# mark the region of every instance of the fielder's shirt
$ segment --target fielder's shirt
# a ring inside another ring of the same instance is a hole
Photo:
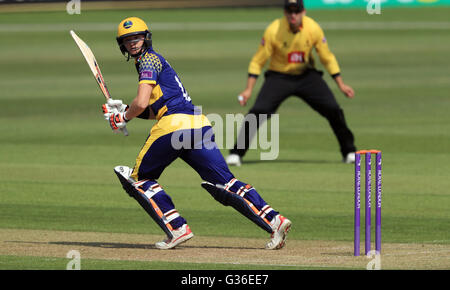
[[[309,68],[314,68],[314,58],[312,52],[313,46],[316,50],[321,62],[324,66],[330,75],[334,76],[340,73],[340,68],[334,55],[330,50],[323,31],[317,22],[310,17],[304,16],[300,28],[299,32],[294,34],[290,29],[287,19],[283,17],[272,22],[266,29],[264,35],[256,53],[251,60],[248,70],[250,75],[259,75],[266,62],[270,57],[269,70],[292,75],[299,75]]]

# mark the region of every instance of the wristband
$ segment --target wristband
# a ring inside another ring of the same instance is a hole
[[[331,75],[333,79],[334,79],[339,76],[340,76],[340,73],[336,73],[336,74]]]
[[[129,121],[126,117],[126,110],[123,114],[123,118],[125,122],[129,122]]]

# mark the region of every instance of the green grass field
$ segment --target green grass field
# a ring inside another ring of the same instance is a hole
[[[129,102],[135,97],[137,78],[133,63],[126,63],[115,42],[116,25],[126,16],[138,16],[148,21],[153,33],[154,48],[168,59],[180,76],[194,103],[202,106],[206,114],[246,113],[248,109],[239,106],[235,97],[244,88],[248,63],[256,49],[266,24],[281,15],[281,10],[267,9],[197,9],[126,11],[82,11],[82,15],[69,15],[64,12],[0,13],[0,37],[3,41],[0,50],[0,100],[2,104],[0,146],[0,229],[18,229],[162,235],[161,231],[121,188],[113,172],[114,165],[132,165],[153,123],[137,120],[128,125],[130,137],[112,134],[101,113],[102,97],[83,58],[68,32],[72,28],[89,44],[96,56],[113,97]],[[443,255],[448,257],[450,240],[450,90],[449,67],[450,35],[449,8],[423,9],[385,9],[380,16],[371,16],[360,10],[309,11],[309,15],[322,24],[331,48],[339,60],[344,80],[356,90],[355,100],[345,99],[329,76],[325,77],[343,109],[359,149],[377,148],[383,150],[383,243],[444,245]],[[327,122],[300,100],[292,97],[280,107],[280,155],[275,161],[259,161],[260,150],[250,150],[242,167],[231,169],[238,178],[253,185],[272,206],[291,219],[294,225],[288,240],[313,240],[346,242],[351,246],[353,239],[353,165],[342,164],[336,141]],[[202,237],[267,238],[266,234],[231,209],[217,204],[200,186],[201,178],[179,159],[168,168],[158,181],[172,197],[179,211],[185,216],[196,235]],[[90,269],[259,269],[265,266],[234,266],[207,264],[188,264],[100,260],[93,259],[88,265]],[[58,257],[9,253],[3,242],[0,257],[0,269],[64,269],[64,253]],[[295,268],[313,268],[317,265],[299,265]],[[450,268],[448,258],[441,268]],[[254,94],[263,82],[261,77]]]

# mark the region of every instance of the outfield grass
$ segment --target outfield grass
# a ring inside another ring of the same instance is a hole
[[[202,105],[204,113],[245,113],[248,109],[237,105],[236,95],[244,88],[248,63],[258,44],[264,28],[245,28],[245,23],[267,23],[281,14],[277,9],[182,9],[142,11],[88,11],[72,16],[61,12],[7,13],[0,16],[0,38],[4,40],[0,49],[0,98],[3,108],[0,118],[3,129],[0,135],[0,228],[38,229],[160,234],[160,230],[122,190],[112,171],[113,167],[120,164],[132,166],[152,124],[141,120],[130,122],[128,138],[112,134],[101,113],[102,97],[81,55],[67,30],[73,28],[93,49],[112,95],[129,102],[136,94],[136,75],[133,64],[125,62],[115,42],[115,23],[130,15],[140,16],[161,29],[153,31],[154,48],[167,58],[176,70],[196,105]],[[344,80],[356,90],[355,100],[345,99],[327,75],[326,79],[345,112],[359,148],[377,148],[383,150],[383,242],[450,244],[450,210],[450,122],[449,73],[450,29],[406,29],[386,28],[363,30],[355,24],[354,28],[325,30],[331,48],[339,60]],[[353,241],[353,166],[342,164],[336,141],[326,121],[297,99],[291,98],[280,107],[280,152],[278,160],[258,162],[260,151],[251,149],[243,166],[231,169],[239,179],[252,184],[272,206],[291,219],[295,227],[289,239]],[[200,186],[200,177],[181,161],[176,161],[162,175],[159,182],[172,197],[178,209],[198,236],[265,237],[265,233],[231,210],[216,203]],[[361,11],[310,11],[309,15],[321,23],[369,22],[374,24],[399,22],[448,23],[449,8],[385,9],[381,16],[370,16]],[[223,30],[168,28],[175,23],[202,23],[206,26],[223,22]],[[27,258],[14,262],[15,258],[1,256],[0,261],[12,268],[28,268]],[[232,22],[244,23],[241,29],[225,27]],[[123,264],[117,264],[117,268],[130,268]],[[254,94],[263,82],[261,77]]]
[[[157,261],[146,262],[140,261],[121,261],[113,260],[91,259],[84,259],[80,261],[80,268],[84,270],[165,270],[169,269],[174,270],[267,270],[267,266],[249,265],[240,265],[213,263],[206,264],[192,263],[180,263]],[[65,270],[70,259],[61,258],[39,257],[4,256],[0,256],[0,270]],[[270,270],[324,270],[319,267],[295,266],[271,266]],[[338,267],[335,268],[327,268],[328,270],[339,269]]]

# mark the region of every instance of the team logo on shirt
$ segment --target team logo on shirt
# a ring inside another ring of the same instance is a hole
[[[304,55],[305,57],[305,52],[295,51],[288,54],[288,63],[303,63],[305,62]]]
[[[153,78],[153,74],[152,71],[143,71],[145,72],[141,72],[141,78],[146,78],[151,79]]]

